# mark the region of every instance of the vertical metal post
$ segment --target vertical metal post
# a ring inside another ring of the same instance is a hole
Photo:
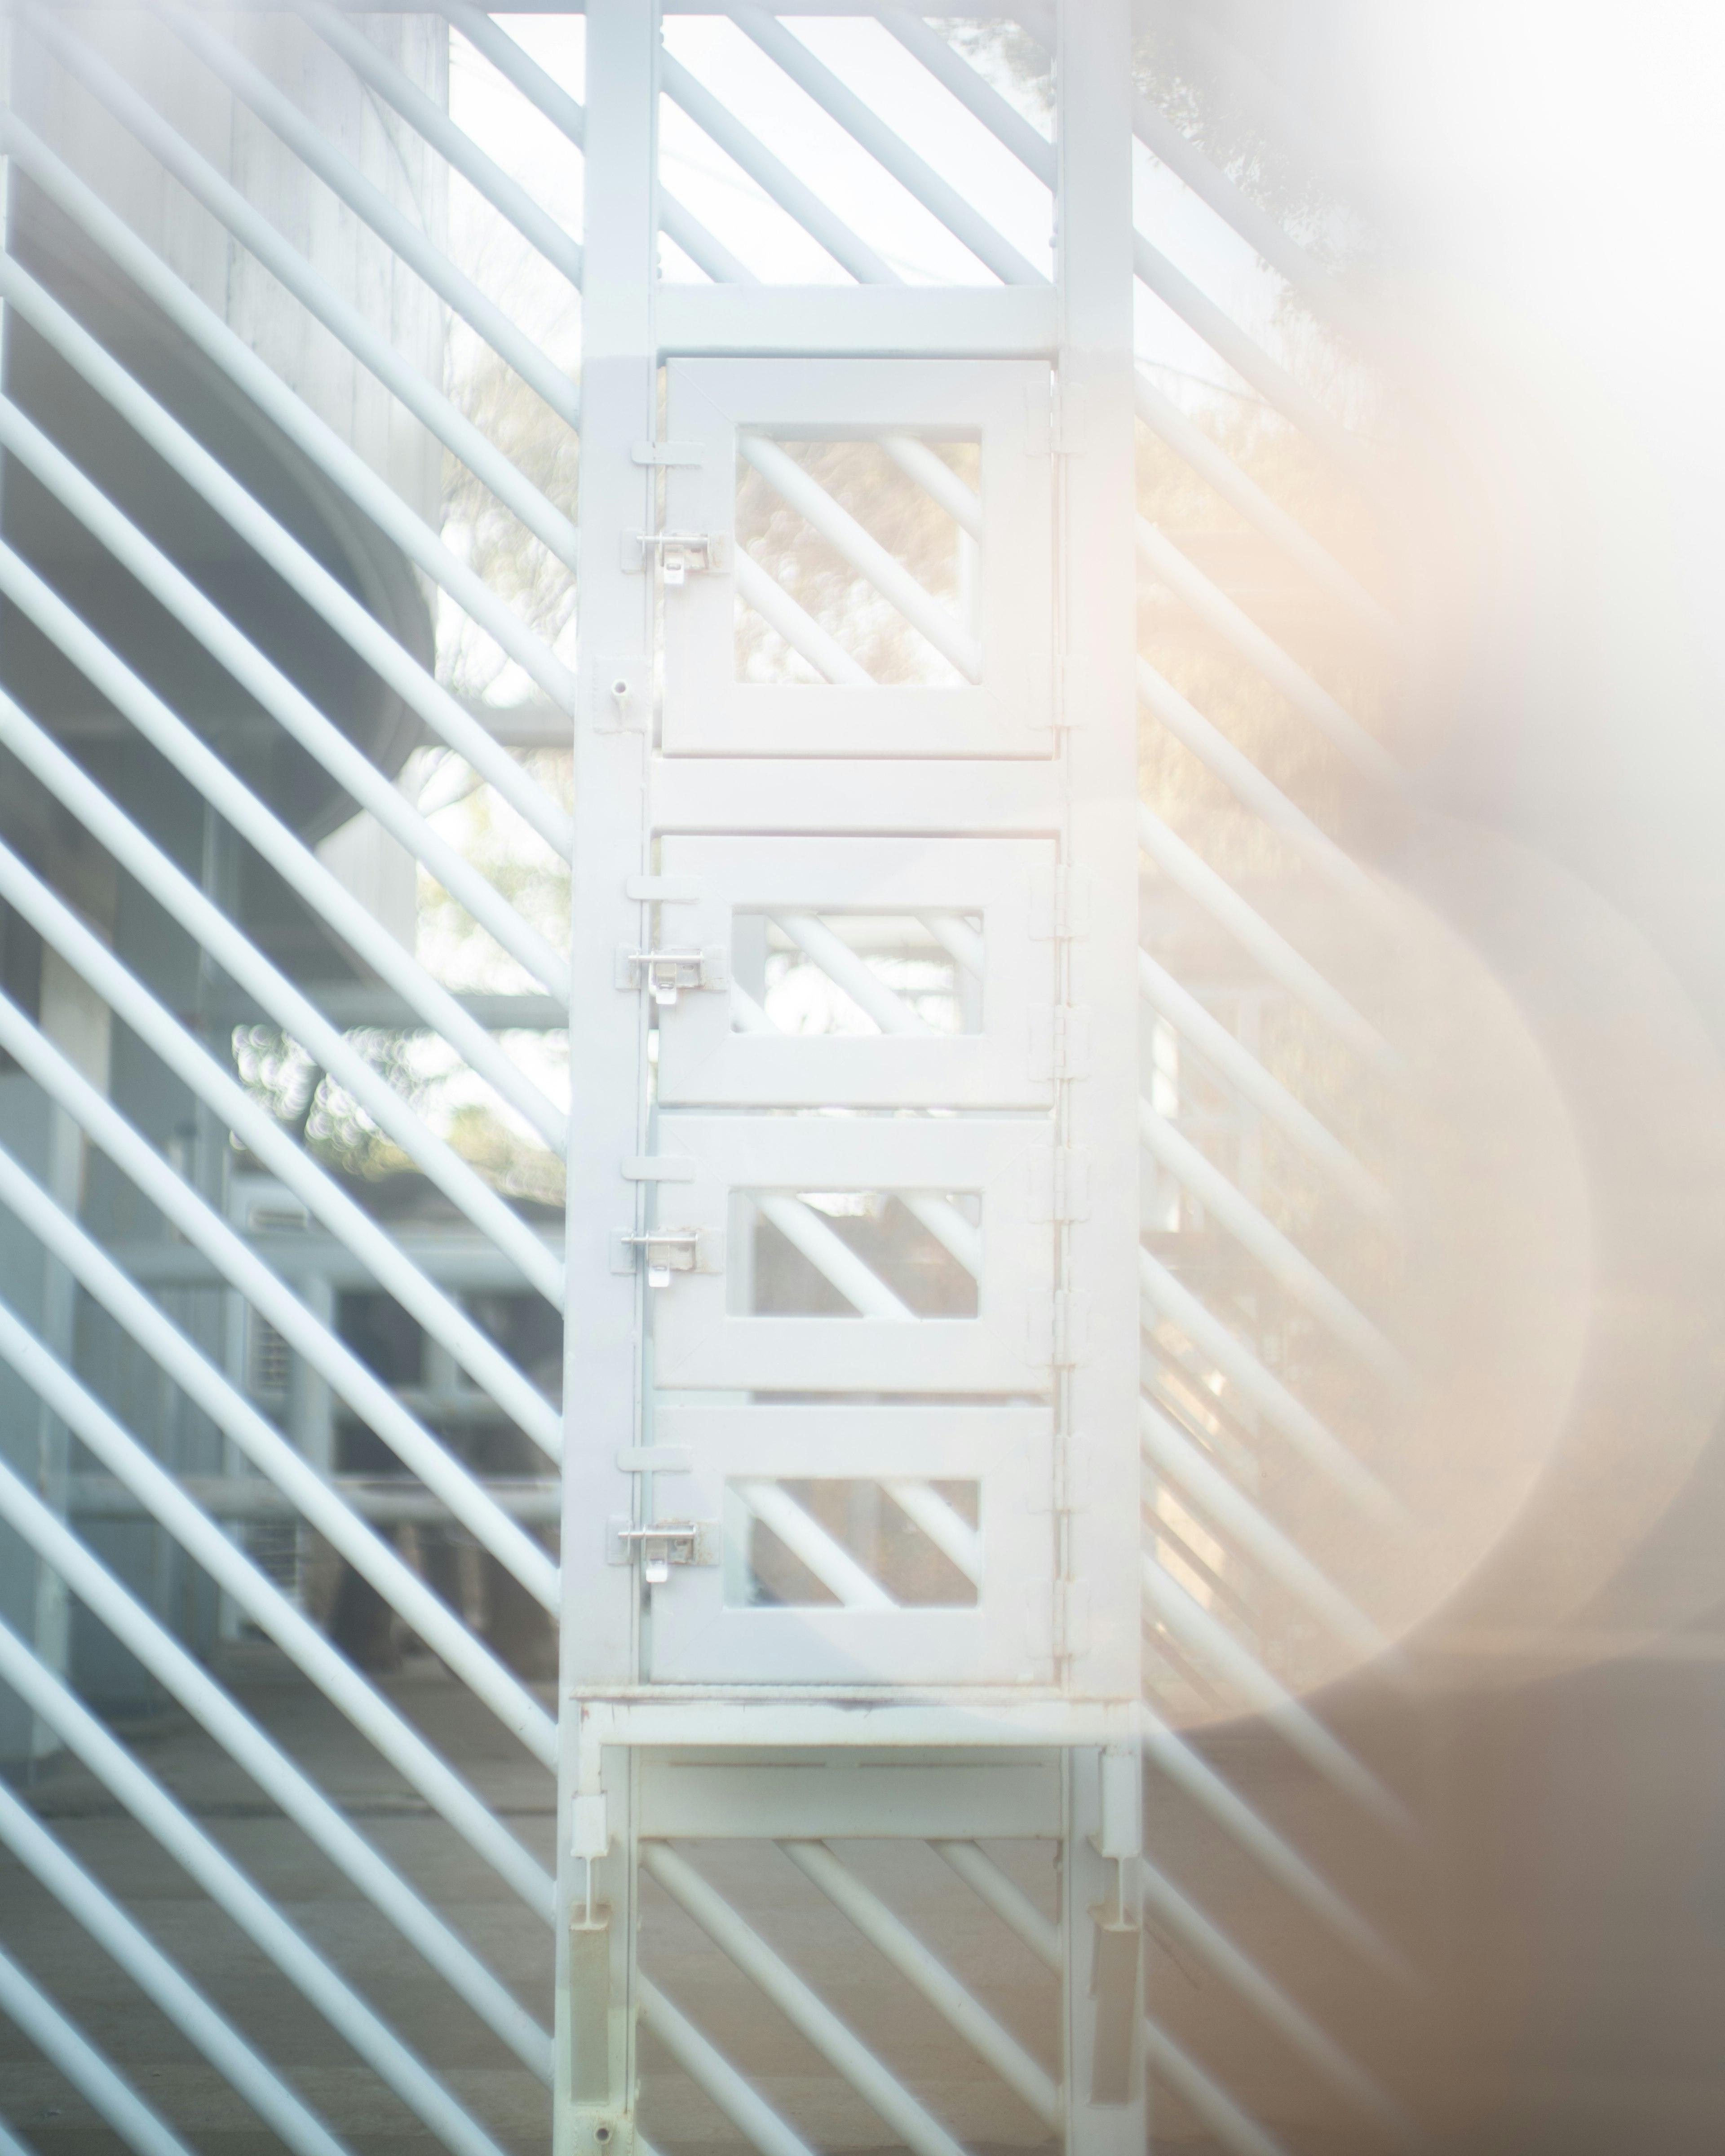
[[[574,1687],[630,1683],[640,1672],[639,1608],[634,1572],[605,1563],[607,1522],[634,1511],[636,1483],[618,1459],[638,1439],[643,1408],[644,1283],[610,1269],[611,1232],[644,1225],[644,1186],[624,1178],[625,1161],[647,1148],[645,998],[619,992],[614,966],[619,948],[644,947],[648,909],[627,896],[629,879],[644,870],[653,665],[653,578],[622,567],[622,535],[650,528],[654,507],[651,470],[633,460],[631,445],[655,434],[655,154],[658,10],[652,0],[593,0],[587,11],[586,248],[583,312],[583,434],[579,483],[581,708],[576,718],[566,1339],[561,1824],[556,2152],[614,2156],[630,2136],[634,2077],[632,1953],[634,1891],[629,1755],[614,1755],[602,1805],[576,1787]]]
[[[1101,1700],[1133,1699],[1139,1691],[1137,1244],[1137,1178],[1117,1170],[1136,1156],[1137,1027],[1130,991],[1137,968],[1137,734],[1134,680],[1131,19],[1129,0],[1060,0],[1058,57],[1059,460],[1064,742],[1071,863],[1084,897],[1071,905],[1065,1000],[1091,1014],[1091,1058],[1064,1086],[1060,1140],[1094,1161],[1088,1214],[1065,1231],[1066,1346],[1062,1389],[1065,1686],[1076,1696]],[[1067,2148],[1090,2156],[1135,2156],[1146,2144],[1136,1866],[1125,1860],[1137,1835],[1137,1759],[1080,1751],[1069,1758],[1064,1895]]]

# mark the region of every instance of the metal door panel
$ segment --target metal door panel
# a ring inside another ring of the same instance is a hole
[[[656,1419],[655,1445],[687,1450],[690,1472],[655,1481],[658,1513],[716,1522],[724,1517],[726,1485],[832,1477],[880,1482],[974,1480],[981,1487],[978,1534],[983,1561],[973,1607],[738,1606],[726,1589],[734,1563],[672,1567],[668,1581],[652,1590],[651,1677],[659,1682],[1036,1683],[1052,1678],[1053,1499],[1050,1418],[1044,1409],[757,1405],[663,1408]],[[738,1508],[733,1501],[725,1532],[734,1534]]]
[[[734,916],[747,912],[934,914],[982,917],[981,1030],[961,1034],[788,1035],[743,1032],[723,995],[689,994],[660,1015],[658,1089],[662,1104],[1041,1106],[1052,1101],[1053,1083],[1046,1070],[1032,1076],[1033,1019],[1045,1019],[1055,1000],[1055,945],[1036,905],[1055,865],[1053,843],[1018,839],[665,838],[660,863],[666,879],[697,880],[699,896],[666,911],[660,942],[730,948]]]
[[[789,439],[862,439],[896,430],[926,439],[965,438],[979,440],[983,533],[979,619],[983,678],[978,685],[947,687],[742,683],[735,679],[736,571],[696,572],[666,593],[663,747],[668,754],[880,757],[1047,756],[1054,720],[1052,488],[1048,446],[1049,369],[1039,362],[675,360],[666,365],[668,453],[701,461],[673,463],[666,474],[665,531],[716,535],[734,546],[739,431]]]
[[[733,1247],[726,1274],[677,1273],[654,1300],[655,1366],[661,1385],[810,1392],[1041,1392],[1048,1383],[1053,1275],[1053,1232],[1031,1216],[1051,1146],[1048,1125],[1033,1122],[665,1114],[660,1122],[660,1152],[670,1160],[687,1163],[687,1179],[656,1183],[660,1226],[721,1234],[729,1227],[732,1192],[969,1192],[982,1199],[981,1260],[975,1318],[898,1322],[870,1317],[747,1316],[732,1309],[744,1260]]]

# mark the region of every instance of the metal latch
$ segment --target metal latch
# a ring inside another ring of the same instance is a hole
[[[658,1006],[672,1007],[683,989],[723,990],[729,987],[728,955],[723,945],[696,949],[668,950],[620,950],[618,954],[616,983],[619,988],[632,989],[645,986]]]
[[[725,1240],[721,1230],[667,1228],[639,1232],[614,1231],[611,1239],[611,1270],[621,1274],[638,1273],[644,1261],[649,1286],[669,1286],[673,1272],[716,1274],[723,1271]]]
[[[624,531],[621,542],[621,567],[627,572],[642,572],[648,567],[650,557],[657,560],[666,587],[681,586],[691,569],[721,575],[728,572],[732,565],[732,538],[729,533],[665,532]]]
[[[662,1521],[638,1527],[618,1518],[610,1523],[611,1563],[630,1563],[638,1557],[647,1584],[665,1584],[671,1566],[710,1566],[717,1563],[717,1522],[688,1521]]]

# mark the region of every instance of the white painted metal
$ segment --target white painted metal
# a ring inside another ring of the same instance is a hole
[[[59,1573],[84,1606],[110,1625],[180,1703],[366,1897],[375,1904],[403,1937],[445,1975],[471,2009],[541,2080],[551,2082],[551,2040],[468,1948],[264,1732],[240,1711],[139,1602],[122,1587],[9,1470],[0,1465],[0,1516]]]
[[[778,1681],[1048,1685],[1053,1676],[1051,1507],[1053,1471],[1047,1413],[1043,1409],[870,1407],[848,1405],[751,1407],[681,1405],[660,1409],[658,1435],[686,1452],[691,1468],[660,1484],[660,1502],[717,1520],[726,1483],[778,1483],[814,1476],[925,1487],[928,1481],[978,1484],[982,1560],[975,1606],[897,1608],[878,1589],[872,1608],[737,1606],[726,1601],[723,1568],[691,1569],[656,1601],[651,1672],[660,1682],[757,1682],[769,1671]]]
[[[242,396],[272,422],[435,584],[444,589],[561,709],[572,711],[576,691],[571,672],[490,588],[429,529],[358,455],[235,336],[79,178],[15,111],[6,117],[4,146],[8,154],[237,387]]]
[[[138,2156],[191,2156],[185,2144],[12,1959],[0,1952],[0,2010],[38,2048]],[[0,2148],[9,2156],[30,2156],[22,2142],[0,2128]]]
[[[818,916],[943,912],[981,920],[982,1024],[975,1033],[911,1041],[900,1034],[793,1035],[739,1029],[726,997],[689,995],[660,1019],[658,1096],[666,1105],[1047,1107],[1053,1096],[1052,1076],[1032,1075],[1034,1030],[1055,1003],[1055,947],[1044,919],[1055,862],[1052,844],[993,840],[721,839],[667,835],[660,847],[664,873],[698,886],[692,898],[663,908],[665,938],[700,947],[732,944],[737,915],[791,912]]]
[[[976,686],[757,684],[734,680],[735,603],[730,573],[693,576],[666,600],[664,748],[671,754],[875,756],[1046,754],[1052,718],[1052,501],[1046,459],[1049,387],[1045,366],[686,361],[667,365],[667,438],[701,444],[701,462],[670,470],[666,484],[666,528],[734,536],[737,456],[758,458],[828,538],[851,550],[860,575],[880,577],[886,597],[968,676],[980,664]],[[1002,543],[983,547],[978,662],[902,570],[862,545],[849,521],[781,449],[753,439],[867,439],[901,432],[978,443],[986,520]]]
[[[568,1120],[17,547],[0,548],[0,587],[208,803],[208,860],[236,833],[568,1166],[565,1260],[365,1060],[334,1013],[248,941],[227,890],[198,885],[28,711],[0,699],[0,742],[219,968],[353,1096],[464,1219],[444,1240],[390,1236],[315,1164],[18,855],[0,845],[0,891],[197,1100],[205,1150],[188,1178],[11,1002],[0,1042],[185,1240],[111,1250],[1,1149],[0,1202],[234,1448],[222,1473],[168,1473],[10,1310],[0,1309],[0,1354],[116,1478],[80,1481],[77,1522],[158,1521],[432,1806],[542,1916],[552,1882],[444,1762],[217,1525],[247,1517],[244,1460],[268,1476],[270,1514],[316,1527],[559,1780],[557,2025],[551,2039],[99,1561],[1,1467],[0,1505],[555,2095],[556,2156],[652,2156],[637,2120],[636,2018],[764,2156],[809,2156],[786,2118],[637,1964],[640,1873],[659,1880],[917,2156],[958,2156],[952,2126],[668,1843],[773,1839],[1076,2156],[1133,2156],[1145,2145],[1145,2065],[1228,2147],[1276,2146],[1207,2066],[1144,2018],[1139,1900],[1378,2126],[1397,2123],[1371,2077],[1140,1849],[1138,1751],[1333,1936],[1381,1970],[1395,1955],[1334,1888],[1141,1698],[1143,1608],[1158,1638],[1259,1711],[1309,1763],[1394,1830],[1401,1804],[1274,1676],[1263,1647],[1140,1548],[1140,1464],[1215,1529],[1230,1578],[1289,1593],[1362,1656],[1373,1624],[1158,1389],[1167,1366],[1383,1527],[1396,1502],[1181,1252],[1141,1249],[1137,1214],[1140,1135],[1168,1179],[1358,1366],[1404,1388],[1408,1372],[1377,1322],[1327,1278],[1250,1180],[1214,1158],[1178,1086],[1140,1098],[1139,992],[1219,1081],[1378,1229],[1394,1229],[1383,1181],[1238,1033],[1202,985],[1138,948],[1139,853],[1379,1080],[1397,1074],[1373,1022],[1150,806],[1137,808],[1139,705],[1363,920],[1382,897],[1370,876],[1132,644],[1134,557],[1372,782],[1394,778],[1382,750],[1305,668],[1134,509],[1133,414],[1387,645],[1378,603],[1137,371],[1131,357],[1135,270],[1343,466],[1359,444],[1130,225],[1133,128],[1266,257],[1309,282],[1308,264],[1167,125],[1133,99],[1127,0],[1068,0],[1025,17],[1059,55],[1051,141],[920,17],[883,13],[883,28],[1052,192],[1053,282],[935,171],[791,22],[711,6],[920,203],[999,285],[917,287],[664,50],[643,0],[588,0],[585,104],[469,0],[450,18],[502,80],[584,152],[588,232],[569,232],[341,8],[298,0],[315,65],[351,69],[392,118],[463,175],[556,275],[581,288],[579,389],[210,12],[151,1],[292,164],[317,176],[582,439],[578,511],[549,498],[247,193],[106,59],[75,15],[23,0],[19,19],[579,584],[579,677],[22,114],[0,117],[6,152],[192,348],[551,700],[513,739],[554,740],[566,717],[578,754],[574,820],[260,501],[20,262],[0,264],[0,295],[290,588],[574,869],[568,957],[410,805],[217,599],[85,476],[74,444],[0,401],[0,443],[547,990],[569,1024],[574,1114]],[[486,2156],[495,2144],[8,1633],[12,1678],[300,1982],[445,2145]],[[1049,2074],[830,1848],[832,1840],[927,1840],[1037,1960],[1055,1971],[1059,2071]],[[660,183],[655,139],[662,91],[857,280],[803,290],[758,282]],[[367,1523],[455,1520],[563,1624],[556,1720]],[[13,1799],[6,1830],[285,2138],[325,2156],[336,2145],[110,1906],[81,1888]],[[880,683],[833,622],[737,544],[739,462],[886,607],[922,678]],[[968,608],[936,593],[819,479],[797,446],[852,444],[896,468],[973,570]],[[154,1297],[217,1284],[293,1351],[300,1391],[249,1397]],[[1,2002],[136,2147],[179,2145],[0,1957]],[[566,1308],[562,1411],[480,1332],[459,1298],[501,1283]],[[562,1467],[561,1563],[539,1538],[544,1492],[514,1493],[459,1461],[444,1434],[500,1411]],[[334,1294],[391,1294],[424,1328],[444,1374],[387,1385],[336,1336]],[[248,1235],[223,1216],[214,1149],[225,1129],[322,1224],[301,1240]],[[354,1406],[413,1472],[382,1490],[336,1473],[311,1382]],[[1018,1835],[1060,1848],[1060,1918],[1052,1923],[976,1845]],[[818,975],[857,1029],[792,1030],[766,954]],[[738,679],[739,614],[752,613],[821,676],[819,684]],[[772,1300],[786,1248],[850,1313],[794,1316]],[[950,1028],[924,1015],[908,967],[946,982]],[[714,282],[660,276],[660,230]],[[773,1540],[809,1584],[763,1583]],[[979,491],[939,453],[974,445]]]

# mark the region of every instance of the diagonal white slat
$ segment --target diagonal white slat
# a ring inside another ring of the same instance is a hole
[[[156,1780],[6,1625],[0,1623],[0,1676],[48,1724],[173,1860],[454,2156],[501,2156],[495,2143],[448,2090]],[[311,2136],[302,2125],[290,2145],[328,2154],[339,2146],[326,2135]],[[294,2122],[301,2107],[285,2090],[275,2100],[276,2112]]]
[[[1204,575],[1161,530],[1140,514],[1135,526],[1139,563],[1224,639],[1340,750],[1364,778],[1392,790],[1399,790],[1404,778],[1394,759],[1337,699],[1301,667],[1238,605]]]
[[[878,17],[884,28],[927,68],[1029,171],[1052,189],[1057,180],[1056,147],[926,20],[916,15],[888,8]]]
[[[979,982],[984,978],[986,952],[983,937],[957,915],[926,912],[918,916],[943,948]]]
[[[1384,1334],[1171,1122],[1140,1099],[1140,1136],[1145,1148],[1258,1263],[1357,1358],[1392,1389],[1410,1393],[1416,1381],[1410,1364]]]
[[[892,1597],[785,1488],[773,1481],[747,1478],[733,1486],[749,1512],[771,1531],[845,1609],[883,1610],[896,1607]]]
[[[907,1516],[966,1578],[979,1587],[984,1581],[983,1537],[929,1482],[895,1478],[884,1481],[881,1486]]]
[[[1185,1739],[1166,1725],[1147,1702],[1139,1708],[1145,1758],[1203,1810],[1234,1845],[1250,1856],[1264,1871],[1361,1958],[1405,1988],[1417,1982],[1404,1957],[1311,1864],[1267,1823]]]
[[[0,1840],[265,2123],[298,2156],[347,2156],[342,2146],[280,2076],[46,1829],[9,1787],[0,1780]],[[0,1625],[0,1661],[8,1682],[18,1659],[33,1661],[24,1649],[5,1651],[15,1636]],[[61,2052],[69,2066],[81,2063],[69,2045]],[[36,2017],[49,2034],[57,2034],[45,2014]],[[112,2083],[100,2076],[95,2086],[114,2094]],[[136,2115],[126,2105],[122,2110],[129,2123]]]
[[[778,1845],[785,1854],[1019,2097],[1043,2123],[1058,2133],[1064,2126],[1064,2112],[1058,2082],[972,1995],[905,1922],[847,1867],[824,1841],[783,1840]]]
[[[1175,2091],[1234,2156],[1292,2156],[1287,2146],[1260,2125],[1153,2020],[1147,2018],[1145,2027],[1147,2052],[1151,2070]]]
[[[928,444],[912,435],[888,432],[878,436],[880,445],[889,456],[969,537],[980,542],[983,537],[982,506],[979,495]]]
[[[190,1399],[290,1501],[304,1518],[352,1565],[542,1765],[556,1763],[556,1726],[543,1708],[391,1548],[367,1527],[284,1437],[163,1315],[159,1309],[1,1147],[0,1204],[17,1218]]]
[[[339,1083],[465,1216],[506,1255],[537,1291],[558,1309],[562,1302],[562,1267],[521,1220],[366,1062],[321,1014],[42,730],[17,704],[0,690],[0,742],[59,799],[121,865],[148,889],[173,919]],[[8,574],[8,551],[0,545],[0,579]]]
[[[778,444],[758,434],[740,433],[738,453],[859,574],[862,575],[965,680],[975,684],[982,679],[981,646],[915,578]]]
[[[515,180],[454,123],[339,10],[319,0],[293,0],[296,10],[377,95],[390,105],[503,214],[541,254],[578,290],[583,275],[583,249],[518,181]]]
[[[915,1314],[814,1209],[793,1195],[763,1192],[750,1194],[756,1209],[865,1319],[915,1322]]]
[[[186,46],[266,124],[308,170],[312,171],[503,358],[565,424],[573,427],[578,419],[578,393],[572,379],[413,221],[354,166],[280,90],[229,41],[213,34],[203,19],[175,0],[148,0]]]
[[[687,1859],[663,1842],[648,1842],[642,1845],[641,1861],[644,1868],[858,2093],[916,2156],[964,2156],[961,2144],[882,2065],[841,2020],[722,1898]]]
[[[1322,877],[1368,923],[1378,926],[1386,910],[1385,895],[1364,869],[1286,794],[1268,775],[1142,655],[1136,662],[1136,685],[1140,704],[1214,776],[1221,780],[1244,809],[1260,819],[1304,863]]]
[[[1268,539],[1314,583],[1342,603],[1387,648],[1397,648],[1400,633],[1389,611],[1326,550],[1304,527],[1244,471],[1139,369],[1135,372],[1134,396],[1137,417],[1218,494]]]
[[[1046,285],[1048,279],[1012,246],[973,204],[930,167],[887,124],[776,17],[751,6],[730,8],[731,19],[793,80],[1005,285]]]
[[[739,598],[758,614],[829,682],[872,688],[872,676],[743,548],[734,552],[734,574]]]
[[[974,1841],[940,1839],[928,1845],[954,1872],[969,1886],[983,1902],[1048,1968],[1057,1972],[1062,1968],[1060,1926],[1041,1912],[1024,1893]]]
[[[643,2020],[674,2059],[762,2156],[814,2156],[809,2145],[773,2110],[733,2066],[644,1972],[636,1975]]]
[[[1411,1840],[1418,1832],[1410,1811],[1233,1637],[1232,1634],[1147,1553],[1142,1566],[1146,1607],[1184,1653],[1217,1673],[1241,1699],[1265,1717],[1309,1765],[1389,1830]]]
[[[1134,98],[1133,127],[1137,138],[1230,226],[1254,247],[1263,261],[1328,316],[1358,336],[1368,319],[1329,270],[1314,259],[1281,225],[1205,157],[1202,151],[1141,93]]]
[[[1311,1609],[1341,1638],[1358,1652],[1369,1657],[1383,1652],[1387,1644],[1381,1632],[1274,1523],[1206,1459],[1194,1441],[1147,1400],[1140,1399],[1141,1440],[1147,1464],[1200,1509],[1219,1532]]]
[[[1348,480],[1369,490],[1373,478],[1366,447],[1286,367],[1272,357],[1216,303],[1140,232],[1133,232],[1133,265],[1137,278],[1205,342],[1243,380],[1312,442]]]
[[[1019,1887],[973,1842],[936,1841],[931,1846],[1047,1967],[1058,1973],[1063,1967],[1060,1928],[1040,1912]],[[1314,2038],[1317,2054],[1345,2078],[1348,2088],[1382,2117],[1380,2092],[1233,1943],[1194,1911],[1197,1923],[1192,1942],[1199,1947],[1219,1946],[1212,1964],[1258,2001],[1269,1996],[1286,2010],[1277,2025],[1297,2037]],[[1189,2099],[1194,2092],[1203,2099],[1194,2107],[1222,2133],[1226,2145],[1248,2150],[1276,2147],[1206,2074],[1150,2018],[1145,2029],[1153,2061]],[[1140,1862],[1147,1888],[1167,1885],[1145,1860]]]
[[[1231,1989],[1248,2002],[1324,2080],[1401,2142],[1409,2137],[1409,2122],[1399,2107],[1375,2081],[1208,1916],[1146,1858],[1140,1861],[1139,1874],[1147,1909],[1202,1956]]]
[[[562,857],[569,857],[570,818],[477,720],[425,670],[369,611],[129,374],[81,324],[11,257],[0,254],[0,293],[121,417],[351,647],[484,782],[492,786]]]
[[[567,1000],[567,963],[453,844],[441,836],[359,748],[228,619],[227,616],[8,398],[0,395],[0,443],[19,459],[118,562],[300,746],[429,870],[488,933],[547,989]],[[271,818],[270,844],[292,862],[294,887],[356,947],[364,940],[367,961],[376,966],[393,940],[372,922],[355,922],[351,900],[326,873],[320,878],[316,856]],[[209,779],[219,762],[182,724],[168,730],[187,775]],[[412,1001],[431,1001],[435,989],[424,969],[403,952],[392,962]],[[78,664],[85,640],[70,634],[67,608],[46,630]],[[536,1119],[556,1132],[558,1127],[546,1102]],[[264,829],[265,813],[259,803],[252,823]]]
[[[449,1349],[455,1360],[552,1460],[561,1457],[563,1435],[560,1414],[471,1318],[405,1256],[398,1245],[280,1127],[42,883],[0,841],[0,896],[44,938],[109,1006],[239,1136],[263,1165],[279,1178],[371,1272],[373,1277]]]
[[[555,1614],[561,1605],[557,1568],[542,1547],[511,1520],[441,1443],[424,1429],[368,1367],[318,1321],[305,1303],[248,1247],[239,1234],[154,1152],[125,1119],[5,997],[0,993],[0,1044],[180,1232],[331,1387],[546,1609]]]
[[[583,106],[483,10],[465,0],[446,0],[443,12],[459,31],[491,65],[578,147],[585,147],[585,115]],[[660,221],[664,232],[715,281],[754,282],[752,274],[662,185],[658,192]]]
[[[393,1705],[378,1692],[188,1496],[182,1480],[167,1471],[0,1301],[0,1360],[3,1360],[193,1558],[466,1843],[546,1923],[553,1921],[552,1878],[475,1793],[459,1778]]]
[[[1333,985],[1161,819],[1147,803],[1139,803],[1140,847],[1174,883],[1230,932],[1271,977],[1332,1029],[1362,1060],[1389,1075],[1399,1075],[1399,1061],[1392,1046]]]
[[[0,146],[200,352],[309,459],[313,465],[467,614],[562,711],[573,714],[579,697],[575,677],[543,641],[409,509],[393,489],[176,275],[33,131],[13,110],[0,108]]]
[[[1148,1251],[1140,1250],[1140,1288],[1150,1310],[1152,1325],[1164,1319],[1182,1331],[1209,1363],[1312,1466],[1379,1526],[1386,1528],[1406,1525],[1400,1503],[1336,1435],[1266,1368],[1193,1292]]]
[[[1,1461],[0,1516],[55,1572],[81,1604],[112,1633],[385,1919],[437,1971],[475,2015],[537,2078],[549,2086],[552,2075],[552,2041],[465,1943],[272,1741],[196,1663],[152,1615]]]
[[[184,2143],[14,1961],[0,1949],[0,2010],[65,2078],[136,2156],[193,2156]],[[23,2143],[0,2125],[0,2156],[33,2156]]]
[[[896,284],[901,281],[896,273],[839,218],[823,200],[750,131],[671,54],[664,51],[660,59],[660,86],[705,134],[844,268],[861,283]]]
[[[330,289],[302,255],[144,99],[84,42],[65,30],[34,0],[18,0],[31,29],[151,153],[270,273],[331,331],[450,453],[460,459],[548,550],[572,572],[578,567],[578,541],[573,524],[349,303]]]
[[[1385,608],[1323,550],[1307,531],[1229,459],[1170,400],[1139,373],[1135,383],[1140,416],[1224,496],[1317,581],[1354,610],[1382,637],[1393,640],[1395,629]],[[889,10],[881,15],[883,27],[932,73],[1031,172],[1052,187],[1057,178],[1057,150],[925,20]],[[1141,134],[1150,147],[1293,281],[1315,282],[1330,307],[1343,300],[1333,280],[1140,97],[1136,105]],[[1050,51],[1055,36],[1051,23],[1031,14],[1023,18]]]
[[[1304,1105],[1288,1091],[1195,996],[1141,948],[1139,955],[1139,987],[1145,999],[1205,1061],[1343,1190],[1366,1217],[1386,1227],[1394,1225],[1398,1209],[1390,1193]]]

